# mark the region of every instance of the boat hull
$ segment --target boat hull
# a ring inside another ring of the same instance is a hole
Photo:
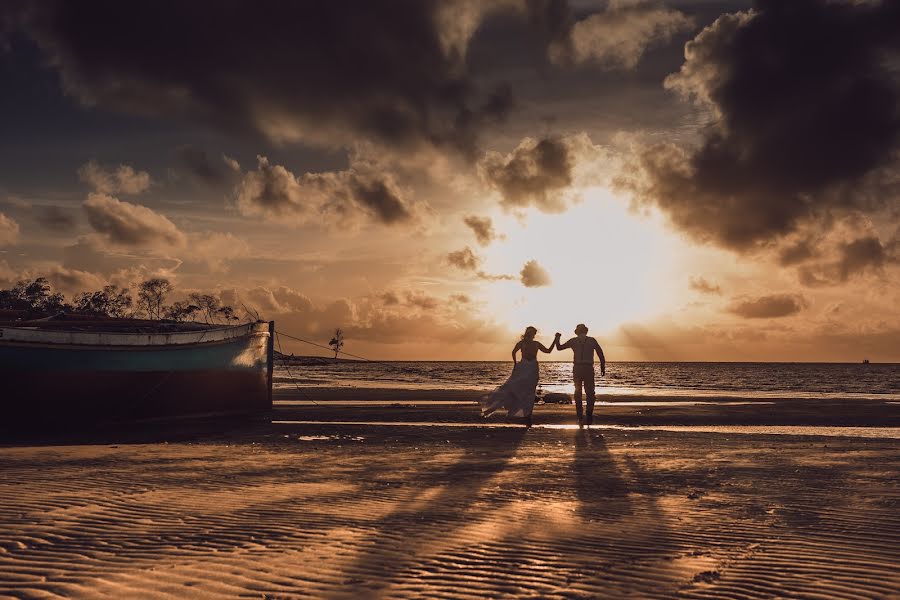
[[[3,382],[3,405],[7,423],[62,424],[77,422],[112,422],[200,415],[263,414],[271,409],[271,378],[272,352],[270,323],[256,323],[238,327],[200,332],[163,334],[116,334],[35,331],[5,328],[0,336],[0,376]]]

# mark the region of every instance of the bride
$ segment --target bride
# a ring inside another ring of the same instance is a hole
[[[529,326],[520,340],[512,350],[512,357],[514,364],[513,371],[505,383],[491,393],[479,400],[482,407],[482,416],[486,417],[501,408],[506,408],[508,417],[524,417],[526,427],[530,427],[532,423],[532,415],[538,378],[538,371],[537,352],[551,353],[553,346],[549,349],[533,338],[537,332],[536,328]],[[520,350],[523,358],[517,362],[516,355]]]

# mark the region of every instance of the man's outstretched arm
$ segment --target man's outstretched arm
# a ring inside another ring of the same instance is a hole
[[[571,348],[571,345],[575,339],[576,338],[573,338],[562,344],[559,343],[559,338],[557,338],[556,341],[556,349],[558,350],[562,350]]]

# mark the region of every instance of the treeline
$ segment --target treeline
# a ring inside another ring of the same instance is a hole
[[[31,281],[19,281],[10,289],[0,290],[0,310],[9,310],[56,314],[62,312],[113,318],[145,318],[151,320],[169,320],[181,322],[201,319],[207,323],[227,323],[241,320],[231,306],[223,305],[217,296],[210,294],[190,293],[185,301],[165,302],[175,289],[169,280],[162,278],[152,278],[138,284],[136,300],[128,288],[108,285],[97,291],[79,293],[69,303],[63,294],[54,291],[45,277],[39,277]]]

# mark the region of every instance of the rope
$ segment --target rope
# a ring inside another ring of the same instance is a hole
[[[282,357],[282,364],[292,382],[303,397],[315,405],[319,406],[319,403],[314,400],[306,394],[306,393],[299,385],[296,381],[284,357],[284,355],[280,341],[280,335],[277,331],[275,338],[278,345],[279,353]]]
[[[290,335],[283,332],[278,332],[278,334],[293,340],[308,344],[320,348],[334,352],[333,348]],[[350,357],[359,359],[368,362],[384,362],[382,361],[376,361],[360,356],[342,351],[338,351],[338,354],[342,354]],[[281,352],[280,348],[278,352]]]

